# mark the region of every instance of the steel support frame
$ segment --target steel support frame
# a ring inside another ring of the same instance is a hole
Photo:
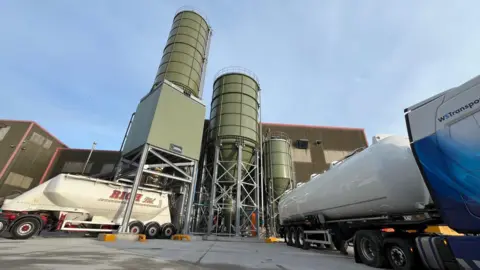
[[[257,237],[261,238],[260,229],[260,217],[263,210],[260,201],[260,194],[263,193],[263,188],[260,184],[260,163],[261,155],[259,149],[255,149],[251,162],[244,162],[242,156],[244,145],[240,140],[236,142],[237,152],[237,159],[226,161],[222,159],[221,154],[222,143],[218,142],[214,145],[214,152],[213,161],[209,163],[205,161],[199,199],[193,206],[196,212],[196,216],[194,224],[193,233],[223,236],[234,236],[238,237],[242,236],[251,235],[254,231]],[[235,207],[235,223],[232,223],[230,228],[221,228],[218,223],[219,219],[218,217],[227,206]],[[255,225],[252,221],[252,214],[255,213]],[[225,199],[229,199],[234,203],[224,203]],[[237,167],[237,171],[235,175],[231,172]],[[231,195],[235,192],[235,196]]]
[[[132,188],[130,197],[128,198],[119,232],[124,233],[129,231],[128,225],[130,220],[135,199],[139,186],[144,186],[157,189],[167,191],[164,186],[156,184],[152,184],[142,181],[142,175],[149,175],[159,176],[172,181],[169,185],[179,187],[184,194],[181,204],[182,211],[177,211],[180,215],[178,222],[173,225],[178,226],[177,230],[185,234],[189,234],[189,224],[191,212],[191,208],[197,175],[198,167],[198,161],[183,156],[176,153],[159,148],[145,143],[145,145],[132,153],[129,153],[122,158],[120,164],[136,167],[136,169],[122,172],[121,167],[114,181],[132,183]],[[163,169],[165,168],[173,168],[172,173],[166,173],[159,171],[155,171],[155,169]],[[136,175],[133,181],[126,178]],[[127,156],[132,158],[125,158]]]

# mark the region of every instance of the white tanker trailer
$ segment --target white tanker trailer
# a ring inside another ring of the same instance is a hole
[[[0,215],[0,234],[8,230],[14,239],[27,239],[43,230],[56,231],[69,231],[98,233],[103,232],[111,232],[117,230],[121,224],[127,202],[130,195],[131,185],[77,175],[61,174],[44,183],[12,199],[6,199],[1,207],[3,211]],[[129,230],[133,233],[145,233],[148,238],[161,237],[170,237],[175,231],[175,227],[171,223],[171,219],[168,198],[169,193],[140,186],[137,193],[129,224]]]
[[[430,201],[429,193],[411,151],[408,138],[397,136],[389,136],[377,142],[360,152],[337,163],[324,173],[315,176],[308,182],[285,195],[279,202],[279,215],[281,223],[302,219],[311,215],[316,215],[328,220],[348,219],[362,217],[377,217],[385,215],[395,215],[416,212],[424,208]]]

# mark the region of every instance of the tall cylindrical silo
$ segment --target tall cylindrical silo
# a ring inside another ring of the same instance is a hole
[[[264,142],[263,151],[264,159],[263,157],[264,167],[263,165],[267,185],[269,216],[270,221],[269,224],[271,230],[275,233],[277,232],[278,222],[278,210],[277,203],[280,196],[288,189],[292,187],[294,174],[294,170],[292,156],[291,140],[285,133],[279,132],[273,132],[267,136]]]
[[[293,165],[291,153],[291,139],[284,133],[271,133],[265,141],[263,150],[264,152],[264,164],[265,176],[267,180],[272,182],[273,192],[274,198],[277,198],[283,194],[290,186],[293,179]]]
[[[208,141],[212,146],[216,143],[220,143],[221,147],[219,161],[227,165],[218,169],[218,175],[224,175],[221,181],[225,191],[228,190],[228,186],[236,183],[237,179],[238,169],[237,161],[239,156],[238,143],[242,143],[243,147],[241,153],[242,165],[247,172],[250,168],[250,164],[255,163],[254,159],[254,155],[259,145],[259,95],[260,87],[257,79],[255,75],[247,70],[238,68],[227,68],[218,73],[214,82],[212,102],[211,101],[210,123],[208,137]],[[226,226],[229,226],[232,217],[229,209],[233,209],[233,201],[229,199],[224,201],[223,212]],[[236,190],[231,190],[229,195],[235,199]]]
[[[156,76],[152,90],[165,79],[173,83],[189,92],[196,97],[201,98],[202,87],[212,30],[205,18],[195,11],[190,9],[182,9],[175,15],[171,29]]]

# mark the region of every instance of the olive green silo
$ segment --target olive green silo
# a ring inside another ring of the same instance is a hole
[[[258,118],[259,104],[258,97],[260,89],[258,82],[254,75],[244,70],[233,69],[231,70],[227,69],[219,74],[214,83],[213,96],[211,104],[209,135],[209,142],[219,141],[222,145],[220,155],[220,161],[236,161],[238,154],[236,143],[241,140],[244,144],[242,154],[242,159],[244,163],[252,163],[255,149],[257,149],[259,140],[259,127]],[[232,171],[236,172],[236,169]]]
[[[263,153],[264,151],[264,167],[266,179],[272,186],[274,199],[275,199],[282,195],[290,186],[293,180],[293,165],[291,147],[291,141],[287,135],[283,133],[272,133],[267,138],[264,143]]]
[[[209,44],[212,31],[206,20],[199,14],[192,10],[182,10],[175,15],[172,26],[157,73],[152,90],[165,79],[173,83],[189,92],[196,97],[201,98],[202,86],[209,47]]]

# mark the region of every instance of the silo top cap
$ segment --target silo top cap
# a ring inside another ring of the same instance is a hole
[[[214,80],[215,81],[220,77],[229,74],[241,74],[247,76],[251,78],[259,85],[259,80],[255,73],[245,68],[237,66],[230,66],[232,67],[227,67],[222,69],[215,75]]]
[[[181,6],[176,12],[174,18],[180,13],[186,11],[193,12],[197,14],[205,20],[209,28],[211,28],[207,16],[203,12],[196,8],[189,6]]]

